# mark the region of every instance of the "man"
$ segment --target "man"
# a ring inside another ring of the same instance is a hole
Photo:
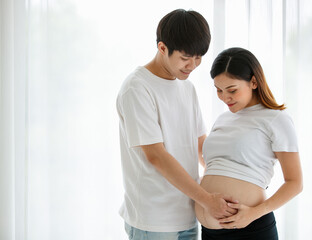
[[[198,183],[198,159],[203,165],[202,154],[202,146],[206,132],[195,90],[191,82],[186,80],[190,74],[201,62],[201,58],[208,50],[211,38],[208,24],[202,15],[197,12],[179,9],[171,12],[160,20],[157,30],[157,44],[158,52],[152,61],[143,67],[139,67],[127,77],[121,88],[117,98],[117,108],[120,120],[120,133],[121,155],[125,192],[124,203],[119,212],[125,221],[125,227],[130,239],[197,239],[197,224],[194,209],[194,200],[218,219],[230,215],[235,211],[228,207],[226,201],[232,201],[227,197],[206,192]]]

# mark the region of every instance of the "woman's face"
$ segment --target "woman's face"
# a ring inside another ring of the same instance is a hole
[[[214,84],[216,88],[219,99],[223,101],[224,103],[228,105],[230,111],[234,113],[243,109],[254,105],[259,103],[257,97],[253,94],[253,90],[257,88],[257,83],[255,77],[252,77],[252,80],[250,82],[243,80],[228,77],[225,73],[219,75],[214,78]]]

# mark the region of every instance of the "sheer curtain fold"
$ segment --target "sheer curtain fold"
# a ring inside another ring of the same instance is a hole
[[[1,22],[1,54],[0,67],[1,71],[0,88],[0,114],[1,118],[0,123],[0,200],[0,239],[25,239],[26,233],[26,177],[27,141],[26,118],[26,94],[27,90],[26,71],[26,61],[27,43],[26,30],[27,28],[25,2],[18,0],[13,1],[7,0],[2,0],[0,10]]]
[[[5,1],[1,1],[0,12],[1,10],[1,58],[0,65],[1,63],[0,108],[0,115],[1,119],[0,132],[0,206],[0,239],[14,239],[15,219],[15,209],[14,202],[15,204],[14,169],[15,165],[14,156],[14,79],[14,43],[13,45],[14,35],[13,30],[14,18],[13,14],[14,10],[14,4],[10,0]]]
[[[214,0],[213,19],[213,26],[212,32],[213,30],[212,38],[213,50],[212,48],[213,54],[213,59],[223,50],[225,46],[225,42],[226,28],[220,26],[225,26],[226,20],[226,13],[225,9],[226,5],[226,1],[224,0]],[[217,116],[223,112],[224,106],[222,102],[220,101],[216,95],[212,95],[212,103],[213,121],[211,122],[214,122]]]

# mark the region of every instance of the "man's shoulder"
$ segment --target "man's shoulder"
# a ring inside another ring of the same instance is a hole
[[[121,87],[120,92],[121,93],[128,91],[130,89],[137,89],[139,90],[144,88],[144,84],[145,80],[144,73],[142,67],[137,67],[134,71],[129,74],[124,81]]]

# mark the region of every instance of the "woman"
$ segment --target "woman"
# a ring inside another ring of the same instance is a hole
[[[237,213],[231,216],[220,219],[216,219],[196,204],[196,215],[202,226],[202,239],[259,239],[274,240],[278,238],[273,211],[281,206],[302,191],[302,176],[295,130],[291,118],[284,112],[285,106],[277,104],[266,82],[262,67],[254,55],[247,50],[240,48],[230,48],[220,53],[213,63],[211,73],[218,96],[228,106],[230,111],[223,113],[216,121],[210,133],[203,145],[203,155],[205,162],[205,173],[200,185],[209,192],[216,192],[231,196],[240,203],[227,203],[231,207],[237,209]],[[285,182],[270,198],[266,198],[265,190],[273,176],[273,167],[278,158],[283,172]]]

